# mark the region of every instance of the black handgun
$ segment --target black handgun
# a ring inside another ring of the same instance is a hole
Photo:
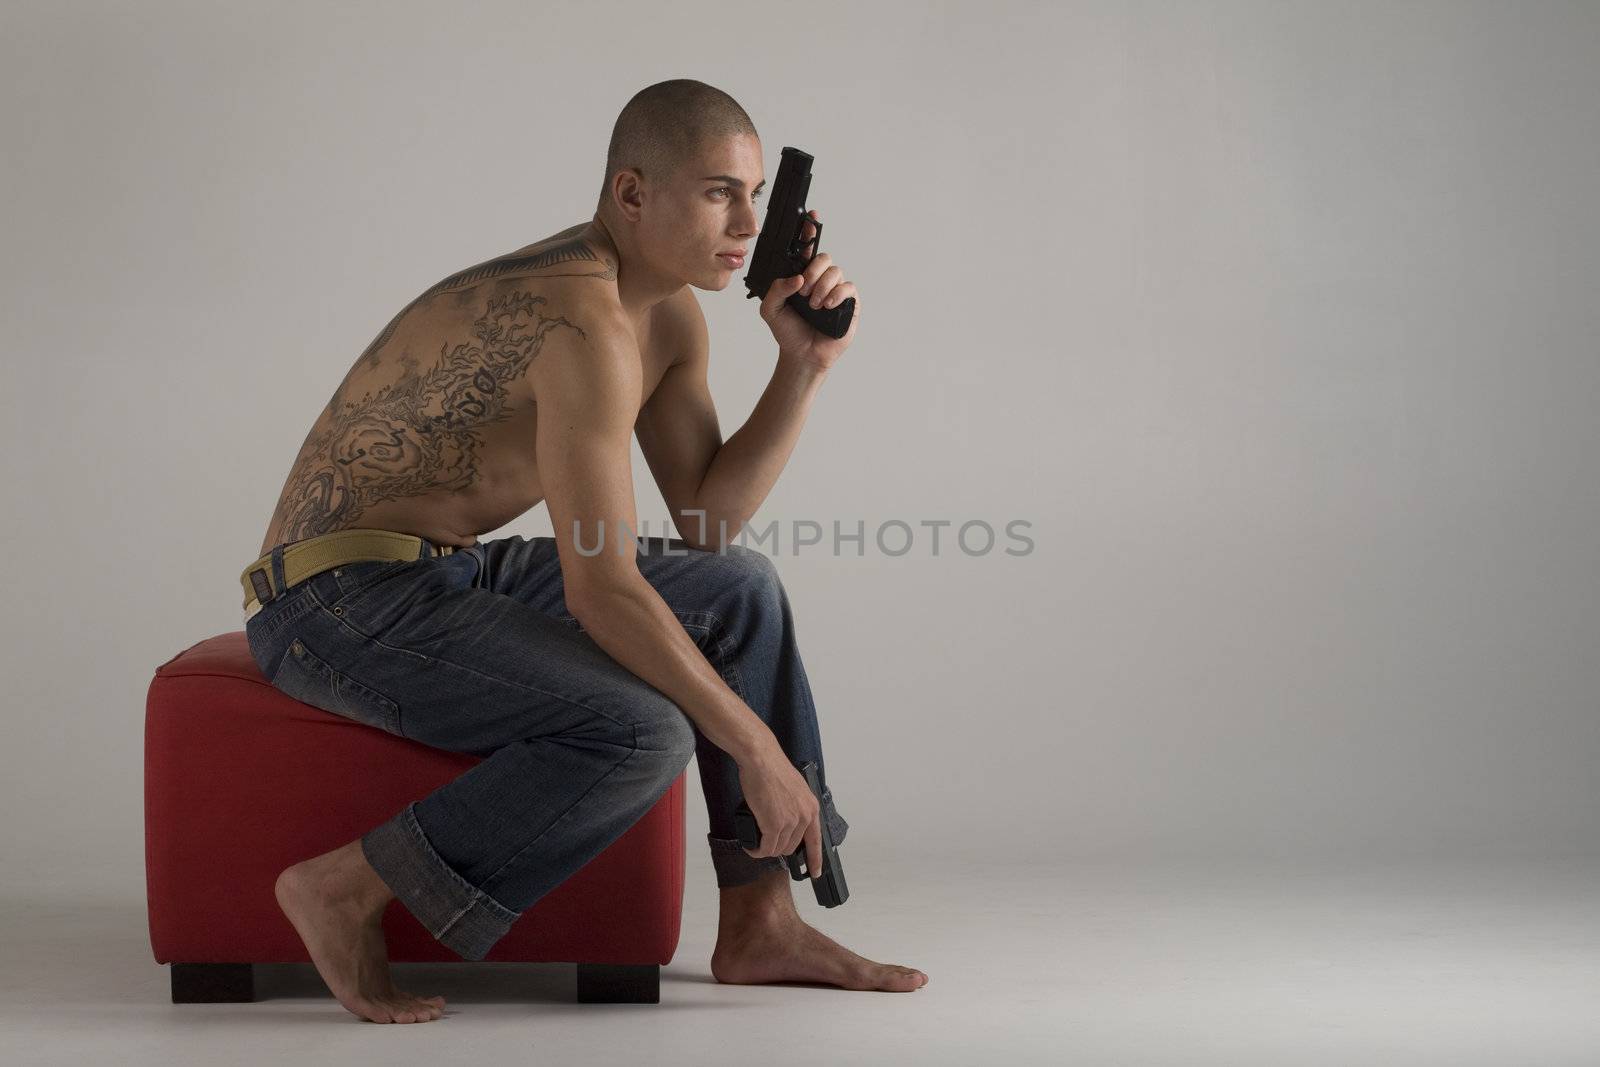
[[[750,262],[750,272],[744,277],[748,298],[764,298],[773,282],[800,273],[815,254],[819,245],[823,223],[807,216],[805,202],[809,189],[813,156],[799,149],[785,146],[783,150],[776,180],[773,185],[763,225]],[[855,297],[847,298],[834,308],[812,308],[807,297],[796,291],[784,303],[826,336],[838,339],[848,331],[855,305]],[[811,221],[817,230],[809,241],[802,241],[803,223]]]
[[[817,902],[824,907],[836,907],[848,899],[848,889],[839,858],[826,819],[819,819],[821,835],[822,872],[812,880],[804,867],[806,848],[804,840],[786,860],[792,880],[808,879],[812,882]],[[758,848],[761,843],[761,830],[747,802],[741,800],[734,814],[736,833],[741,845],[748,849]],[[799,767],[820,806],[824,790],[815,762],[808,761]]]

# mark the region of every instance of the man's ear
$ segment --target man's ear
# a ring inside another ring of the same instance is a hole
[[[614,205],[623,218],[630,222],[637,223],[640,218],[646,193],[642,177],[635,168],[626,168],[613,176],[612,188]]]

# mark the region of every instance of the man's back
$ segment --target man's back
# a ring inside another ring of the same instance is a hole
[[[351,527],[393,529],[417,534],[439,544],[471,545],[477,534],[500,527],[541,501],[544,493],[534,455],[535,409],[526,370],[555,334],[583,337],[621,314],[617,294],[618,258],[608,244],[580,235],[581,225],[445,278],[403,308],[355,362],[308,433],[285,482],[260,549]],[[648,381],[658,380],[664,367],[648,321],[634,325]]]

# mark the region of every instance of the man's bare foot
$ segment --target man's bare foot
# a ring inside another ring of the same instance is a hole
[[[393,986],[381,920],[387,902],[392,897],[365,859],[358,839],[337,850],[299,863],[282,871],[274,885],[276,899],[309,951],[315,968],[341,1005],[358,1017],[381,1023],[431,1021],[443,1015],[444,997],[419,997]]]
[[[740,928],[736,933],[721,930],[711,960],[711,971],[718,982],[734,984],[761,984],[789,981],[825,983],[852,990],[914,991],[927,983],[927,975],[913,968],[871,961],[849,950],[796,917],[769,917]]]
[[[795,907],[787,869],[780,868],[764,871],[756,880],[745,885],[721,888],[718,936],[710,965],[716,981],[733,984],[761,984],[791,981],[824,983],[852,990],[913,991],[928,983],[926,974],[914,968],[871,961],[847,949],[802,921]]]

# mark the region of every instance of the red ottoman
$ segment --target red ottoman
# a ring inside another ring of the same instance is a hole
[[[173,1002],[253,1000],[252,963],[311,962],[308,952],[274,898],[273,884],[283,868],[349,842],[479,762],[476,757],[433,749],[303,704],[273,689],[253,662],[242,630],[203,640],[157,668],[148,692],[145,728],[145,808],[148,911],[154,959],[170,966]],[[486,961],[576,962],[578,1001],[659,1002],[659,966],[670,962],[679,941],[685,872],[683,775],[648,813],[601,854],[533,905],[488,954]],[[464,962],[438,941],[396,900],[382,920],[392,962]]]

